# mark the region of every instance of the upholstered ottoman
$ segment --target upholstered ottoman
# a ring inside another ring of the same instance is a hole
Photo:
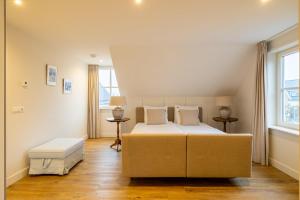
[[[34,148],[29,151],[30,164],[29,175],[48,174],[56,174],[61,175],[68,174],[70,169],[74,166],[80,161],[84,159],[84,151],[83,146],[84,144],[84,140],[80,138],[58,138],[51,141],[41,145]]]

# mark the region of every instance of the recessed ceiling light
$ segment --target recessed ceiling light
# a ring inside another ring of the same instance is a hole
[[[137,4],[141,4],[143,0],[135,0],[136,5]]]
[[[21,1],[23,0],[15,0],[14,2],[16,5],[21,6],[23,2]]]
[[[271,2],[271,0],[260,0],[261,2],[261,3],[265,4]]]
[[[99,59],[100,63],[101,63],[105,62],[101,59],[100,61]]]

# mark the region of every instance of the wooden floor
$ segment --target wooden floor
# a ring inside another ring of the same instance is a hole
[[[86,143],[86,156],[84,161],[80,163],[66,176],[41,176],[27,177],[21,180],[7,189],[7,200],[91,200],[97,199],[98,200],[106,199],[111,200],[138,199],[151,199],[163,200],[167,199],[182,200],[194,200],[198,199],[205,200],[216,200],[220,199],[225,200],[251,200],[298,200],[298,182],[277,170],[271,167],[253,166],[253,177],[249,179],[244,178],[228,179],[137,179],[131,180],[121,175],[121,154],[109,148],[109,146],[113,141],[110,139],[101,139],[97,140],[88,140]]]

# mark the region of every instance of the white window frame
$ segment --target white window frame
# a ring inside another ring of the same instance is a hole
[[[112,84],[112,70],[114,70],[113,66],[102,66],[100,67],[99,68],[99,97],[100,95],[101,97],[101,93],[100,86],[101,88],[100,84],[100,80],[101,78],[100,71],[101,69],[105,69],[103,70],[108,69],[109,71],[109,87],[104,86],[106,87],[103,88],[109,88],[110,95],[111,97],[112,89],[119,89],[119,87],[113,87]],[[102,109],[111,109],[115,108],[113,106],[105,105],[100,105],[100,97],[99,98],[99,108]]]
[[[282,51],[277,54],[277,78],[278,82],[277,87],[277,122],[278,126],[286,128],[294,129],[299,130],[299,124],[293,124],[284,122],[283,118],[284,116],[283,96],[282,94],[284,90],[291,89],[298,89],[299,91],[299,87],[293,87],[285,88],[283,84],[284,75],[283,62],[283,57],[294,53],[299,52],[299,48],[297,45],[296,47],[290,48],[286,50]]]

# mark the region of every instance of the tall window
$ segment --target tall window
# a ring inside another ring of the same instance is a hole
[[[289,50],[279,53],[279,80],[280,78],[279,85],[279,111],[280,109],[279,116],[279,125],[284,126],[290,128],[298,128],[299,124],[299,53],[298,49],[289,49]]]
[[[116,77],[115,72],[115,70],[111,67],[101,67],[99,70],[100,88],[100,107],[107,106],[109,106],[110,97],[113,96],[120,96],[120,94]]]

